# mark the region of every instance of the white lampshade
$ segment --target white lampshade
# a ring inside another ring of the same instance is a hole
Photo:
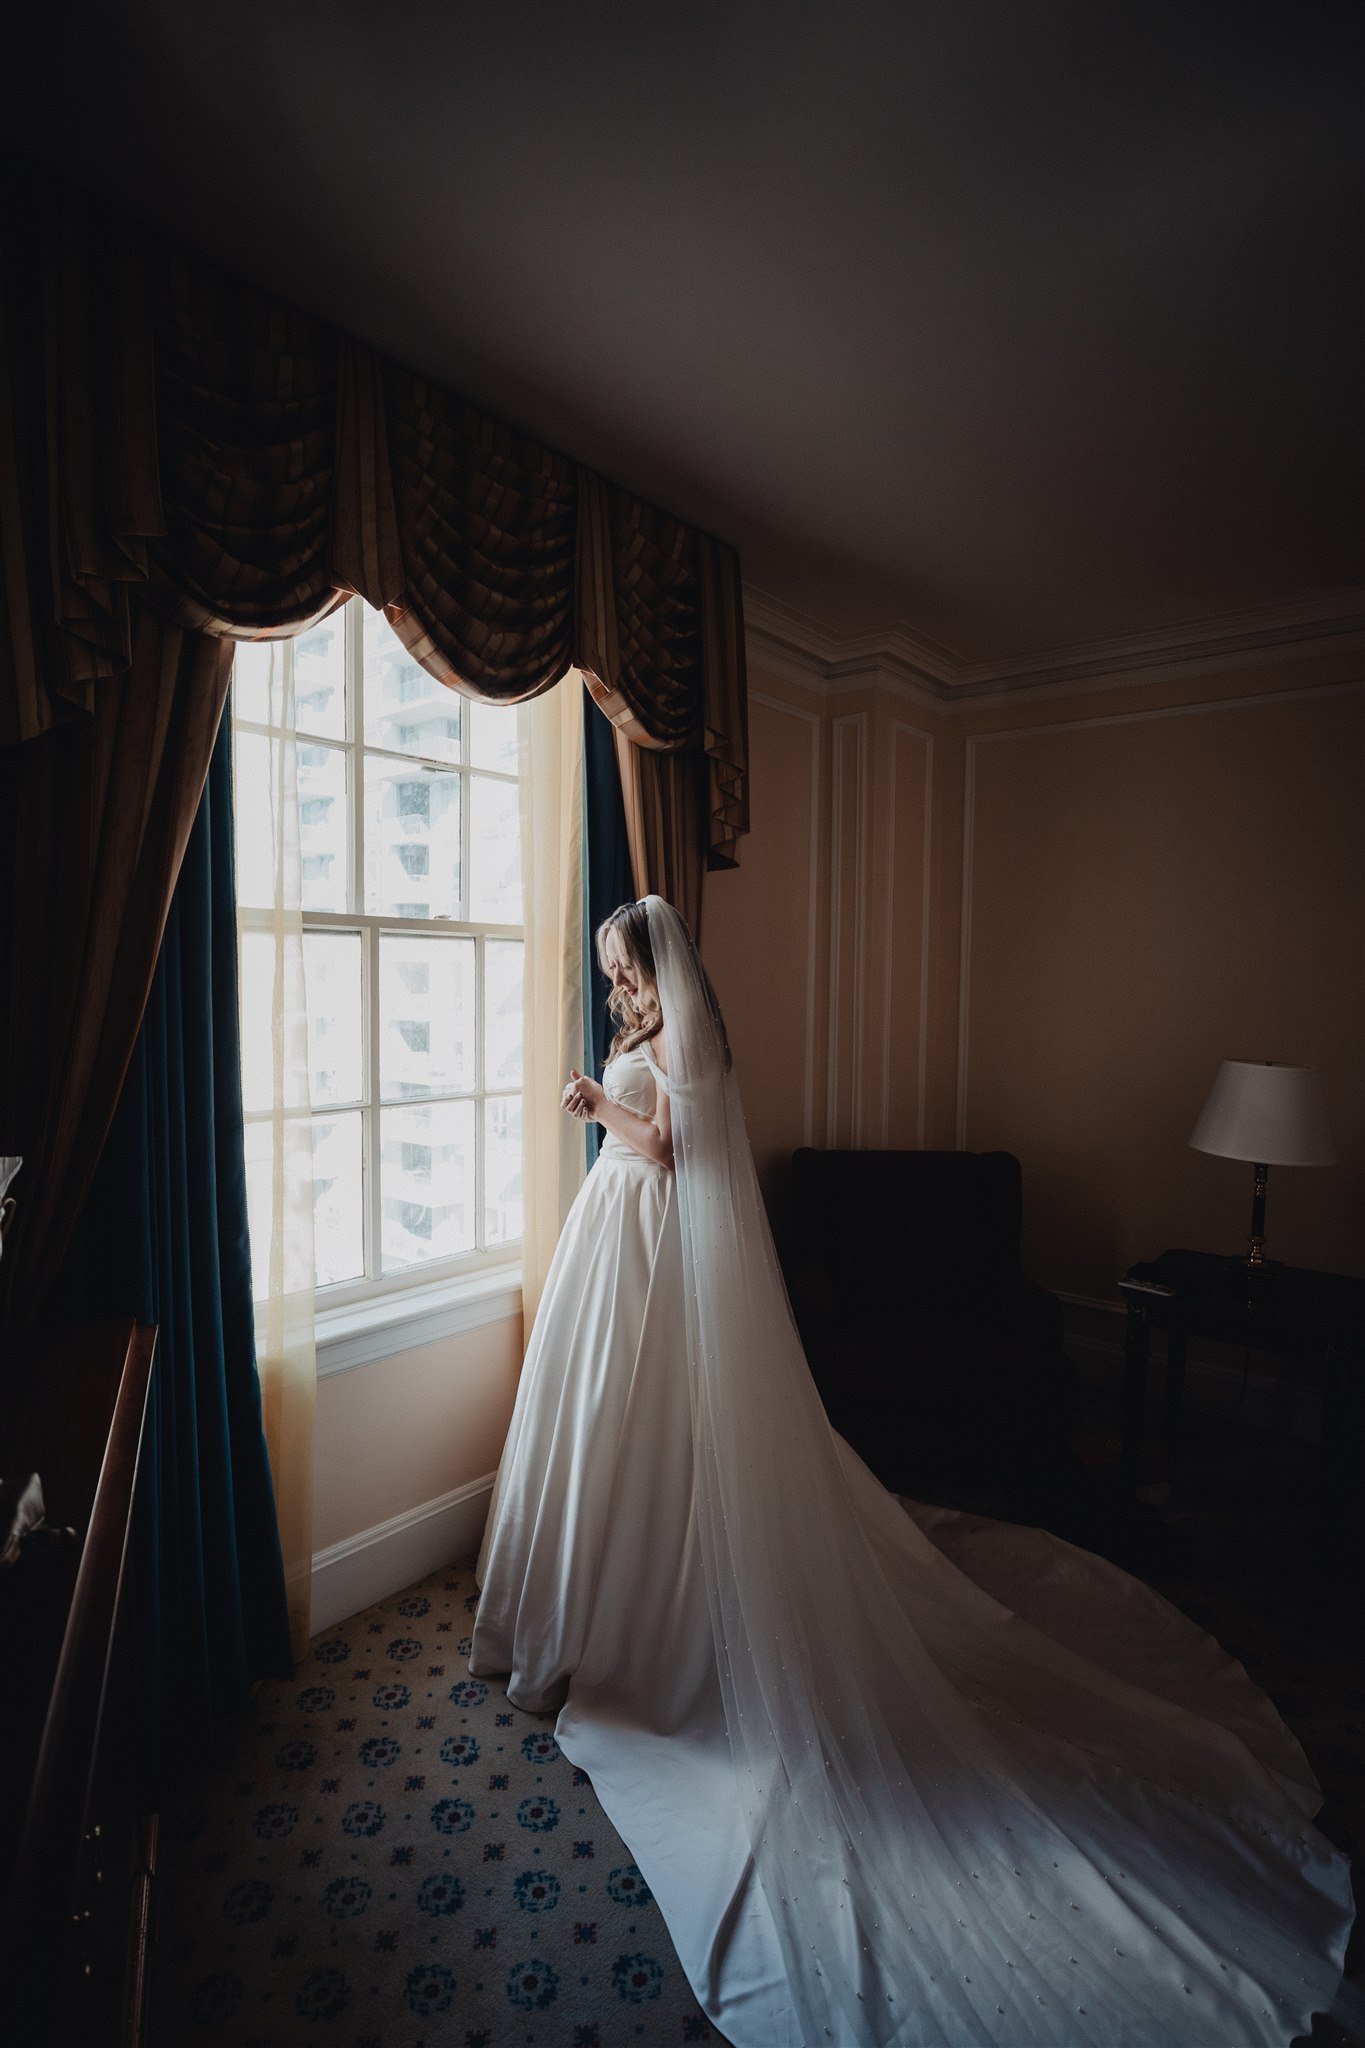
[[[1218,1156],[1267,1165],[1328,1165],[1336,1159],[1318,1069],[1272,1063],[1224,1060],[1188,1143],[1192,1147]]]

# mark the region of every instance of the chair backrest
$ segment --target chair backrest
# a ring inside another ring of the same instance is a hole
[[[801,1148],[793,1154],[793,1242],[799,1264],[808,1273],[825,1273],[837,1297],[853,1292],[866,1300],[896,1294],[912,1283],[917,1292],[952,1298],[1016,1272],[1019,1268],[1022,1178],[1019,1160],[1004,1151],[979,1153],[921,1150],[850,1151]]]

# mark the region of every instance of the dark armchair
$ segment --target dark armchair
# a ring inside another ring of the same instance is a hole
[[[824,1151],[803,1148],[794,1155],[789,1290],[813,1374],[831,1420],[886,1485],[906,1494],[956,1489],[996,1496],[1004,1512],[1022,1520],[1056,1520],[1079,1480],[1068,1442],[1075,1373],[1062,1348],[1062,1310],[1056,1296],[1026,1280],[1020,1269],[1021,1168],[1006,1152]]]

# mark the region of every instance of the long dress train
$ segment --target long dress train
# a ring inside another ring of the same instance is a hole
[[[859,1812],[856,1786],[844,1786],[837,1811],[861,1823],[808,1842],[797,1825],[782,1873],[755,1857],[754,1810],[777,1819],[803,1798],[792,1772],[758,1745],[746,1755],[727,1721],[694,1474],[695,1400],[686,1364],[685,1269],[676,1177],[609,1134],[563,1228],[534,1326],[476,1571],[481,1590],[469,1670],[507,1677],[508,1699],[533,1711],[556,1710],[559,1746],[584,1771],[655,1895],[699,2004],[735,2048],[898,2043],[898,2048],[1102,2044],[1109,2048],[1283,2048],[1334,1997],[1353,1909],[1345,1862],[1310,1824],[1321,1796],[1303,1753],[1268,1700],[1213,1639],[1129,1574],[1046,1533],[899,1503],[839,1436],[833,1441],[864,1568],[905,1621],[894,1672],[820,1703],[845,1748],[815,1763],[837,1774],[841,1754],[891,1754],[897,1813]],[[612,1060],[605,1083],[612,1097],[648,1114],[664,1078],[643,1045]],[[895,1860],[895,1886],[873,1889],[864,1872],[878,1855]],[[789,1674],[794,1688],[824,1683],[809,1658]],[[905,1924],[887,1924],[876,1901],[898,1899]]]

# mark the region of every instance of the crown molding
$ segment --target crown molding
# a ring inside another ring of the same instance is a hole
[[[801,611],[750,586],[744,592],[747,643],[751,654],[792,682],[832,695],[877,687],[925,709],[960,708],[1004,695],[1053,696],[1091,687],[1098,681],[1156,680],[1165,675],[1215,671],[1266,650],[1288,659],[1321,650],[1325,643],[1365,649],[1365,589],[1334,590],[1291,605],[1212,615],[1144,633],[1062,647],[1011,660],[971,663],[943,646],[898,627],[884,632],[838,635]]]

